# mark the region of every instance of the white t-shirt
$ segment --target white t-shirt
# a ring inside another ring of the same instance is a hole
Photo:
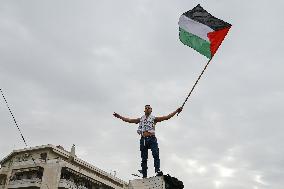
[[[143,115],[140,119],[140,120],[137,132],[138,134],[142,134],[144,131],[148,131],[149,132],[155,134],[155,117],[151,115],[150,114],[147,118],[146,115]]]

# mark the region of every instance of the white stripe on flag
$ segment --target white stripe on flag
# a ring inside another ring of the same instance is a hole
[[[184,15],[181,15],[181,16],[178,23],[180,28],[184,29],[184,30],[197,36],[209,42],[209,40],[207,36],[207,33],[211,32],[215,31],[214,30],[207,26],[203,24],[193,20],[189,18]]]

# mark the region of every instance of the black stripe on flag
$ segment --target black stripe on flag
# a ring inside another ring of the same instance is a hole
[[[199,4],[191,10],[188,11],[182,14],[196,21],[206,25],[211,28],[215,31],[219,30],[224,28],[231,27],[231,24],[228,23],[213,16],[200,6],[200,4]]]

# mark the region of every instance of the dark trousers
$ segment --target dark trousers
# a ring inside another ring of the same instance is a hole
[[[141,137],[140,142],[140,147],[142,162],[141,160],[142,173],[144,178],[148,177],[147,176],[147,172],[148,166],[147,168],[148,153],[148,149],[151,149],[153,158],[154,158],[154,162],[155,172],[156,172],[160,171],[160,167],[159,150],[157,140],[158,139],[154,136],[150,136],[148,137]]]

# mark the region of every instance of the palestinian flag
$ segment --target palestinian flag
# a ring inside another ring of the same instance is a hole
[[[214,55],[224,39],[228,32],[231,26],[232,25],[213,16],[205,10],[198,4],[197,6],[181,15],[179,22],[179,38],[182,43],[186,45],[191,47],[203,55],[211,59]]]

